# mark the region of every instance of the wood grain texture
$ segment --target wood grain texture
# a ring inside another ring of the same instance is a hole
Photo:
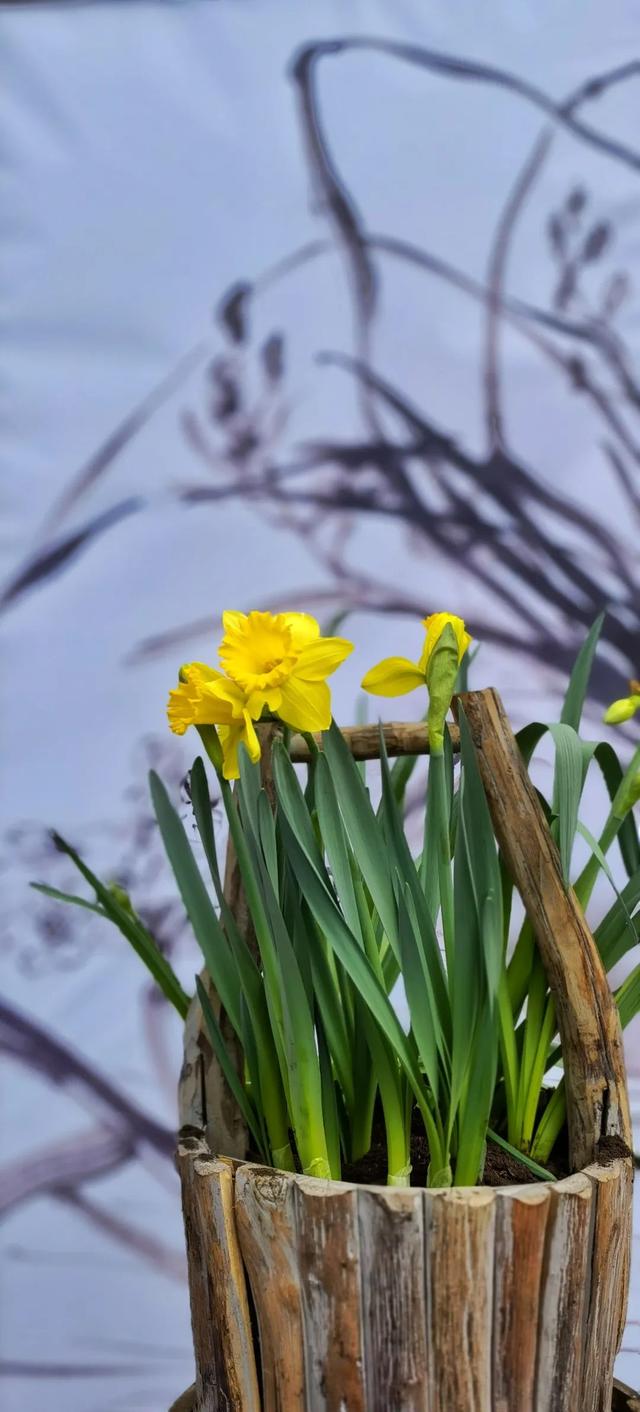
[[[496,1193],[490,1189],[460,1188],[442,1192],[425,1192],[427,1285],[427,1306],[430,1370],[430,1412],[486,1412],[491,1407],[494,1251]]]
[[[535,1412],[575,1412],[582,1407],[582,1377],[588,1303],[591,1254],[591,1223],[593,1200],[593,1188],[588,1176],[577,1174],[549,1187],[551,1203],[547,1228],[543,1274],[543,1287],[539,1320]]]
[[[181,1394],[171,1406],[168,1412],[197,1412],[196,1389],[195,1384],[193,1384]]]
[[[615,1135],[630,1143],[630,1120],[619,1014],[592,936],[572,890],[564,887],[559,856],[497,692],[488,691],[468,693],[457,700],[464,710],[473,739],[499,845],[529,915],[552,993],[556,1001],[567,1087],[571,1168],[577,1171],[598,1160],[598,1146],[603,1137]]]
[[[368,1412],[429,1412],[429,1376],[425,1297],[426,1290],[424,1216],[421,1192],[398,1188],[362,1188],[358,1192],[362,1303],[367,1401]]]
[[[591,1272],[587,1318],[583,1386],[583,1412],[607,1412],[611,1405],[613,1364],[620,1342],[625,1321],[630,1269],[632,1163],[628,1160],[614,1163],[607,1167],[593,1166],[585,1171],[593,1186],[594,1216],[593,1223]]]
[[[550,1193],[546,1183],[501,1190],[496,1193],[492,1377],[492,1412],[534,1412],[538,1330],[547,1222],[550,1208]]]
[[[298,1252],[303,1310],[308,1412],[368,1412],[365,1382],[365,1351],[363,1346],[361,1268],[357,1189],[350,1185],[300,1177],[295,1182]]]
[[[259,1325],[263,1399],[262,1412],[306,1412],[303,1300],[298,1256],[295,1199],[295,1178],[288,1174],[252,1164],[246,1164],[238,1169],[235,1180],[235,1209],[239,1241]]]
[[[406,723],[393,722],[383,724],[383,733],[388,757],[423,755],[430,753],[425,723]],[[342,728],[342,734],[356,760],[372,760],[380,758],[379,726],[376,724]],[[310,757],[308,744],[302,736],[296,734],[291,739],[290,754],[294,763],[307,763]],[[453,752],[459,751],[459,730],[455,724],[449,724],[449,730]],[[314,735],[317,745],[322,746],[322,735]]]
[[[245,1158],[248,1141],[246,1128],[211,1046],[197,994],[192,1001],[185,1022],[183,1063],[178,1088],[178,1104],[181,1137],[199,1133],[205,1135],[211,1152],[222,1151],[239,1158]],[[220,1019],[227,1046],[240,1072],[241,1049],[225,1014],[221,1010],[220,1001],[207,972],[202,970],[201,979],[209,995],[214,1012]]]
[[[613,1412],[640,1412],[640,1393],[634,1391],[626,1385],[617,1380],[614,1380],[613,1391],[613,1396],[611,1406]]]
[[[234,1175],[230,1165],[201,1156],[195,1143],[191,1148],[182,1144],[178,1151],[177,1163],[181,1178],[184,1220],[187,1246],[192,1327],[196,1360],[196,1396],[198,1412],[261,1412],[253,1340],[244,1273],[236,1232],[233,1197]]]

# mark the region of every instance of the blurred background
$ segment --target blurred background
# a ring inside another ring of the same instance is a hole
[[[1,622],[3,641],[0,864],[3,904],[0,1404],[10,1412],[162,1412],[193,1377],[179,1194],[172,1163],[181,1033],[123,941],[94,918],[59,908],[27,889],[34,876],[62,889],[74,880],[47,837],[54,823],[98,870],[127,887],[190,988],[197,961],[150,816],[145,773],[153,763],[190,816],[183,780],[196,746],[169,736],[164,703],[181,661],[213,657],[223,607],[307,608],[326,624],[340,611],[360,648],[334,681],[334,708],[343,724],[355,718],[361,672],[388,651],[414,656],[425,611],[458,611],[482,644],[471,682],[498,686],[516,723],[556,715],[569,664],[598,610],[608,608],[586,725],[596,733],[603,708],[640,669],[640,144],[640,27],[632,0],[585,6],[578,0],[429,0],[105,0],[105,3],[0,5],[2,455]],[[635,1287],[618,1371],[640,1386],[640,1242],[634,1237]],[[640,1118],[640,1030],[626,1034],[632,1102]]]

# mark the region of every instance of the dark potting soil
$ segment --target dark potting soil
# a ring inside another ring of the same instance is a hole
[[[342,1180],[360,1184],[385,1185],[387,1177],[387,1155],[385,1129],[381,1110],[375,1109],[371,1149],[354,1163],[343,1163]],[[489,1187],[533,1183],[539,1180],[524,1163],[489,1138],[487,1144],[484,1171],[480,1184]],[[422,1128],[419,1111],[415,1108],[411,1144],[411,1186],[422,1187],[426,1186],[429,1161],[429,1151],[426,1136]],[[554,1153],[554,1160],[546,1165],[555,1177],[567,1176],[569,1171],[566,1152]]]
[[[631,1150],[619,1135],[610,1135],[602,1138],[598,1144],[597,1149],[597,1158],[599,1163],[606,1166],[618,1158],[625,1158],[632,1157],[633,1154]]]

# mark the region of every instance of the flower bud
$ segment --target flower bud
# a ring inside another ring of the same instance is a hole
[[[429,707],[427,720],[429,740],[432,751],[439,752],[443,749],[444,739],[444,722],[450,706],[458,671],[460,657],[458,641],[454,630],[450,623],[445,623],[441,633],[429,656],[426,669],[426,682],[429,693]]]
[[[633,695],[626,698],[621,698],[613,702],[608,708],[604,714],[603,720],[606,724],[617,725],[627,721],[633,717],[640,706],[640,695]]]

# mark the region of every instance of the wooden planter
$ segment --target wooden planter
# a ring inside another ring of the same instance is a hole
[[[509,1187],[431,1190],[359,1186],[291,1175],[246,1162],[247,1138],[210,1050],[197,1004],[187,1019],[181,1094],[182,1129],[178,1160],[182,1184],[197,1379],[189,1406],[202,1412],[612,1412],[613,1365],[625,1320],[629,1274],[632,1165],[628,1152],[629,1118],[618,1014],[592,938],[572,894],[565,892],[554,844],[497,696],[487,691],[464,697],[499,843],[532,922],[556,1002],[565,1063],[572,1175],[561,1181]],[[389,753],[413,753],[424,745],[414,729],[388,728]],[[227,892],[242,923],[242,903],[233,858],[227,866]],[[349,733],[354,753],[376,753],[366,731]],[[634,1395],[619,1388],[617,1407],[633,1409]]]

